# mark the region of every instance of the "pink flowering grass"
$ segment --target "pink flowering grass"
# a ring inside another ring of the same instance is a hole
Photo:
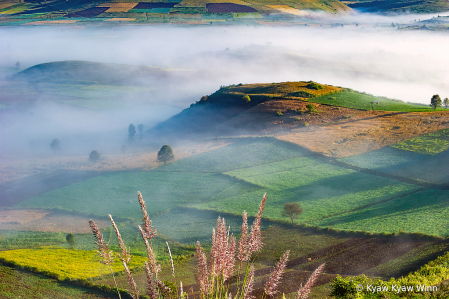
[[[216,227],[212,232],[212,240],[211,249],[208,257],[198,241],[195,254],[196,264],[195,278],[199,287],[198,297],[192,292],[192,299],[252,299],[256,298],[253,294],[255,280],[254,259],[253,254],[257,254],[263,247],[261,231],[262,216],[267,198],[264,193],[257,215],[249,229],[247,219],[247,213],[244,211],[242,216],[243,220],[240,239],[238,240],[231,234],[224,218],[218,217]],[[174,283],[174,291],[157,278],[161,269],[156,259],[151,241],[156,235],[156,230],[152,225],[146,210],[146,205],[139,191],[138,198],[143,213],[142,225],[138,227],[147,250],[148,259],[145,263],[145,268],[147,284],[146,294],[150,299],[173,298],[181,298],[186,299],[190,296],[183,291],[181,281],[178,289]],[[290,251],[286,251],[274,268],[264,286],[264,292],[261,298],[271,298],[276,295],[284,272],[286,268]],[[138,299],[140,295],[136,284],[129,269],[129,262],[131,258],[130,250],[125,246],[118,229],[111,215],[109,215],[112,224],[117,236],[121,251],[118,257],[122,262],[128,279],[129,288],[128,293],[133,299]],[[112,263],[114,257],[103,237],[91,219],[90,224],[95,237],[102,263],[107,264]],[[315,270],[305,285],[300,287],[296,295],[296,299],[307,299],[317,279],[324,269],[324,264]],[[236,288],[233,295],[229,290],[231,277],[236,277]],[[175,280],[175,270],[170,248],[167,242],[167,246],[170,256],[172,275]],[[246,271],[240,281],[242,266],[245,262]],[[240,262],[236,271],[236,261]]]

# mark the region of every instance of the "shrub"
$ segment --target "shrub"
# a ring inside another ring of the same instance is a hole
[[[310,111],[308,112],[313,113],[317,112],[316,106],[312,103],[310,103],[306,105],[306,108]]]
[[[306,127],[310,126],[309,125],[309,123],[307,122],[303,122],[303,126]]]
[[[299,97],[306,98],[311,98],[315,97],[315,95],[309,92],[305,91],[297,91],[299,92],[294,92],[289,94],[289,96]]]
[[[241,98],[247,103],[249,103],[251,100],[249,96],[247,95],[245,95]]]
[[[276,113],[277,116],[283,116],[283,114],[281,110],[278,110]]]
[[[312,81],[306,86],[310,89],[319,90],[323,89],[325,88],[321,85]]]

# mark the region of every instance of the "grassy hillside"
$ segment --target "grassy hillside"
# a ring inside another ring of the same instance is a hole
[[[165,136],[170,135],[187,137],[198,134],[205,136],[213,136],[245,134],[245,130],[261,134],[263,130],[271,132],[288,128],[300,128],[309,124],[324,125],[346,120],[351,117],[364,111],[374,110],[379,111],[412,112],[431,112],[435,110],[430,106],[410,104],[405,102],[371,95],[329,85],[309,81],[307,82],[287,82],[267,84],[243,84],[224,86],[214,93],[192,105],[180,113],[165,121],[160,123],[151,130],[152,134]],[[308,103],[314,103],[315,111],[311,111],[308,107]],[[250,101],[245,101],[243,96],[249,96]],[[436,111],[446,111],[442,107]]]
[[[151,67],[117,64],[111,64],[83,61],[62,61],[58,62],[54,62],[39,64],[22,71],[13,75],[11,79],[16,81],[41,82],[66,83],[75,82],[82,84],[108,84],[113,85],[118,88],[122,85],[126,85],[137,79],[144,77],[155,78],[163,78],[171,73],[167,71],[159,68]],[[108,89],[113,87],[109,86]]]

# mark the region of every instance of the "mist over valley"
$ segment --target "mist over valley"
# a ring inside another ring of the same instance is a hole
[[[263,298],[267,291],[264,285],[272,270],[289,253],[282,282],[273,298],[296,298],[300,283],[305,284],[316,268],[320,274],[309,298],[341,298],[358,294],[367,299],[368,290],[354,291],[352,284],[394,284],[427,284],[437,287],[439,298],[446,298],[449,223],[447,219],[449,128],[449,72],[445,4],[437,1],[432,5],[397,1],[393,3],[317,1],[320,10],[300,6],[307,4],[273,5],[258,1],[230,3],[100,3],[51,1],[16,3],[0,5],[0,274],[6,278],[0,285],[0,296],[26,296],[41,283],[49,287],[34,292],[45,298],[52,284],[58,284],[56,293],[74,298],[117,298],[117,289],[111,272],[115,273],[121,293],[133,293],[129,277],[118,259],[109,268],[98,262],[98,235],[89,220],[93,219],[112,252],[124,254],[122,244],[116,239],[116,228],[133,255],[129,265],[141,295],[147,293],[144,261],[152,260],[137,225],[151,231],[136,195],[140,191],[158,236],[148,238],[162,271],[153,273],[176,292],[169,298],[179,298],[181,280],[185,291],[199,296],[202,286],[194,274],[201,251],[196,246],[198,240],[208,257],[215,250],[210,237],[215,224],[217,235],[244,240],[241,214],[247,211],[252,245],[257,247],[257,229],[261,229],[261,250],[242,266],[255,278],[253,296]],[[237,271],[231,271],[226,290],[235,295],[239,286]],[[237,241],[236,258],[241,258],[243,245]],[[33,277],[33,282],[19,282],[15,277]],[[421,292],[422,298],[433,298],[433,293]],[[245,11],[222,13],[223,9]],[[170,271],[173,262],[176,276]]]

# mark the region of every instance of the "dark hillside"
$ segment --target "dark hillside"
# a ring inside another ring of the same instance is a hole
[[[61,61],[55,62],[39,64],[13,75],[11,78],[12,80],[33,82],[49,82],[60,83],[77,81],[77,83],[96,83],[122,85],[132,84],[138,82],[142,82],[143,78],[150,79],[165,79],[170,73],[162,69],[142,66],[138,66],[115,64],[111,64],[83,61]]]

